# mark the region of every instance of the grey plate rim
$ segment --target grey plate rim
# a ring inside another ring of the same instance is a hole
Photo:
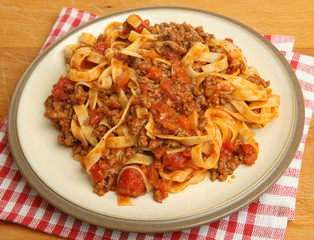
[[[304,125],[305,111],[303,96],[302,91],[297,78],[293,70],[288,62],[280,52],[267,40],[253,29],[231,18],[209,11],[199,9],[184,7],[161,6],[149,7],[135,8],[104,15],[82,25],[70,31],[58,39],[49,46],[35,58],[23,75],[17,85],[11,101],[8,117],[8,139],[12,155],[21,173],[34,190],[52,205],[66,213],[79,219],[90,223],[96,225],[115,230],[130,232],[138,232],[149,233],[177,231],[198,226],[216,221],[233,213],[239,210],[255,200],[273,185],[281,176],[290,164],[296,152],[301,140]],[[17,130],[17,112],[20,98],[29,77],[36,67],[39,62],[58,44],[66,37],[95,22],[121,14],[131,12],[143,10],[185,10],[205,14],[219,18],[230,22],[249,32],[255,36],[267,46],[283,65],[289,78],[295,99],[295,120],[293,123],[292,133],[281,155],[279,160],[269,172],[266,178],[246,194],[238,198],[225,206],[218,208],[214,211],[210,211],[195,215],[177,219],[150,221],[133,220],[117,218],[102,215],[83,208],[67,200],[54,191],[42,181],[32,169],[22,151],[19,141]]]

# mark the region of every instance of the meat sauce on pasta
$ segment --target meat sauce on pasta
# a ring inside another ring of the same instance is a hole
[[[240,164],[253,165],[257,159],[259,150],[258,144],[254,139],[252,128],[262,128],[278,116],[279,96],[272,93],[269,81],[265,81],[254,67],[249,66],[240,49],[228,38],[221,40],[203,31],[203,27],[194,27],[188,24],[166,23],[151,25],[148,20],[142,20],[140,16],[132,14],[123,22],[111,22],[97,38],[90,33],[81,33],[80,43],[67,45],[65,49],[65,57],[68,70],[53,87],[51,96],[45,102],[45,115],[61,133],[58,137],[58,141],[61,145],[73,148],[73,156],[91,176],[96,194],[102,196],[109,191],[117,192],[119,205],[132,205],[130,198],[136,198],[152,190],[154,200],[160,203],[171,193],[183,191],[187,186],[201,182],[210,174],[209,180],[225,181]]]

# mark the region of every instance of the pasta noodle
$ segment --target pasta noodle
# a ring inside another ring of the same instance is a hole
[[[73,148],[73,156],[91,176],[94,186],[94,192],[100,196],[110,191],[116,191],[119,206],[132,206],[131,199],[152,191],[154,200],[161,203],[171,193],[177,193],[192,185],[204,181],[209,173],[212,181],[216,180],[225,181],[240,164],[253,165],[258,158],[259,146],[255,139],[253,128],[262,128],[277,118],[279,113],[280,97],[274,94],[269,86],[270,82],[263,79],[254,67],[249,66],[240,49],[234,44],[232,39],[217,39],[211,34],[205,33],[201,27],[194,27],[188,24],[164,23],[152,25],[148,20],[143,20],[138,15],[132,14],[123,22],[112,22],[97,38],[89,33],[81,33],[80,42],[65,46],[65,58],[68,68],[66,74],[53,86],[52,93],[45,102],[45,115],[62,134],[57,138],[61,145]]]

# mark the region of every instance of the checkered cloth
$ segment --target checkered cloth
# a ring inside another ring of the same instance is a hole
[[[7,135],[7,119],[4,120],[0,127],[0,219],[13,222],[48,233],[71,239],[136,239],[205,239],[284,239],[288,220],[295,220],[295,207],[298,182],[305,143],[314,107],[314,58],[292,52],[294,43],[294,36],[266,35],[264,36],[280,50],[290,63],[300,82],[304,95],[306,111],[304,131],[300,146],[290,166],[276,184],[257,200],[239,211],[225,218],[213,223],[183,231],[151,234],[120,232],[89,224],[66,214],[55,208],[39,196],[29,185],[20,173],[13,159],[9,149]],[[63,8],[43,48],[45,48],[57,38],[73,28],[97,16],[74,8]]]

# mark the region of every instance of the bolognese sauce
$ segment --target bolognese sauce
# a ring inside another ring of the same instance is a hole
[[[278,116],[279,96],[275,95],[269,87],[270,82],[263,79],[254,67],[249,67],[241,51],[231,38],[216,39],[214,35],[205,32],[202,27],[194,27],[187,23],[167,23],[153,24],[137,15],[132,14],[123,22],[112,22],[98,38],[85,32],[80,44],[67,46],[65,58],[69,67],[66,75],[60,77],[45,103],[45,115],[61,133],[58,140],[61,145],[73,148],[73,156],[91,176],[94,186],[94,192],[100,196],[109,191],[115,191],[121,199],[136,198],[151,190],[154,192],[154,200],[160,203],[172,193],[180,192],[189,185],[198,183],[206,178],[207,172],[211,173],[210,179],[224,181],[233,174],[240,164],[253,165],[257,161],[259,148],[251,128],[265,126]]]

